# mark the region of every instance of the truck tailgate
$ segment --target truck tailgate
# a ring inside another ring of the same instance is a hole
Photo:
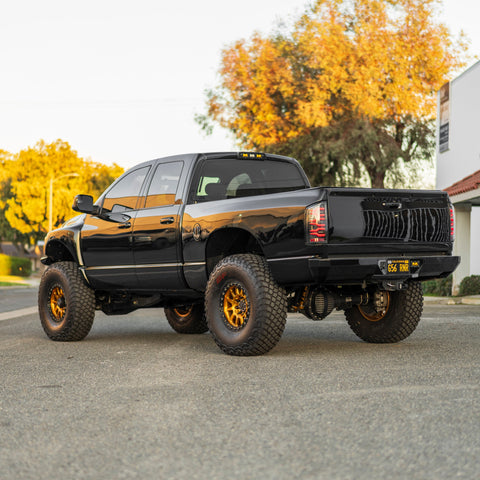
[[[357,189],[353,190],[345,189],[329,189],[328,196],[329,230],[329,244],[356,243],[408,243],[439,243],[452,242],[452,209],[447,193],[437,191],[385,190]]]

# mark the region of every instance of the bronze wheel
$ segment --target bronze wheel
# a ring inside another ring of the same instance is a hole
[[[164,310],[168,323],[177,333],[190,334],[202,334],[209,330],[206,321],[203,304],[192,304],[190,305],[178,306],[174,308],[165,308]]]
[[[247,293],[241,284],[236,283],[231,285],[226,286],[222,295],[223,299],[223,312],[227,327],[237,330],[243,328],[247,322],[249,317],[250,307]]]
[[[187,318],[191,313],[193,309],[193,305],[186,307],[182,307],[174,308],[173,310],[178,317],[181,318]]]
[[[63,290],[61,286],[56,285],[51,289],[50,296],[50,300],[49,304],[51,315],[52,321],[60,323],[64,319],[66,310],[66,304],[65,295]]]
[[[367,305],[363,306],[359,305],[358,309],[361,315],[367,320],[371,322],[376,322],[382,320],[387,314],[389,310],[390,306],[390,300],[391,296],[389,291],[385,291],[381,293],[384,295],[385,299],[380,306],[375,308],[371,305]]]

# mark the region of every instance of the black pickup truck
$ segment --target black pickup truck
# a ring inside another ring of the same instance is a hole
[[[209,330],[218,346],[226,353],[234,355],[260,355],[274,348],[283,333],[288,312],[299,312],[314,320],[322,320],[334,309],[343,309],[351,329],[367,342],[388,343],[404,340],[417,326],[423,309],[422,280],[448,276],[459,264],[459,257],[452,256],[454,233],[453,209],[447,194],[439,191],[387,190],[352,188],[312,188],[297,160],[280,156],[249,152],[240,153],[187,154],[149,161],[132,168],[112,184],[94,204],[91,195],[77,195],[72,208],[81,213],[47,235],[42,262],[47,265],[39,289],[39,313],[44,330],[51,339],[61,341],[80,341],[90,332],[96,308],[108,314],[126,314],[138,308],[163,307],[169,324],[179,333],[202,333]]]

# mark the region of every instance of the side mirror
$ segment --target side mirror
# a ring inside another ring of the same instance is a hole
[[[90,214],[94,214],[98,213],[98,206],[93,205],[93,197],[89,195],[77,195],[74,199],[73,206],[72,204],[72,209],[78,212]]]

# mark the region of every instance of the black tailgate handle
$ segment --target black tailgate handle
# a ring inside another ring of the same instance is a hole
[[[392,210],[398,210],[402,208],[402,203],[400,202],[383,202],[383,206],[387,209]]]

